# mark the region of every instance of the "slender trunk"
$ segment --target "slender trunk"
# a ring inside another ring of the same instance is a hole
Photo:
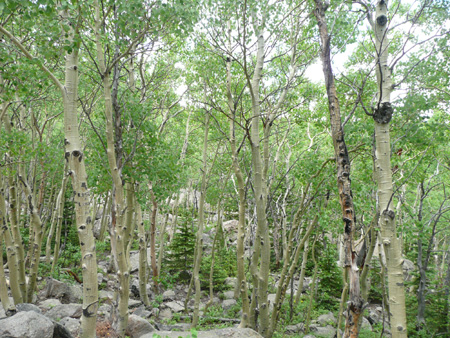
[[[97,314],[98,302],[97,263],[96,258],[95,241],[93,233],[93,222],[89,210],[90,198],[90,194],[87,183],[87,176],[85,166],[83,150],[81,143],[78,126],[77,110],[78,88],[78,50],[74,49],[71,54],[66,54],[66,76],[65,85],[63,90],[64,104],[65,146],[66,150],[65,157],[70,169],[69,174],[72,178],[72,183],[74,198],[76,222],[81,249],[82,260],[81,262],[83,278],[83,309],[81,323],[80,338],[94,338],[96,335],[95,331]]]
[[[302,262],[300,270],[299,283],[296,295],[294,301],[297,305],[299,301],[303,291],[303,287],[306,270],[306,267],[309,250],[308,243],[309,243],[309,239],[307,239],[304,245],[303,253],[302,258]]]
[[[168,221],[169,215],[168,211],[165,216],[164,221],[161,225],[160,231],[159,242],[159,251],[157,265],[157,271],[160,272],[161,270],[162,262],[164,254],[165,237],[165,233]]]
[[[389,306],[391,314],[391,329],[393,338],[407,337],[407,331],[405,297],[403,270],[403,260],[399,241],[397,237],[395,219],[395,213],[392,207],[393,191],[392,176],[390,154],[391,150],[389,126],[393,111],[390,101],[390,95],[392,91],[391,70],[388,65],[388,49],[389,43],[387,37],[388,28],[387,7],[387,0],[379,0],[376,6],[376,18],[374,25],[377,57],[376,62],[376,72],[379,91],[377,105],[374,109],[375,137],[376,142],[375,161],[377,174],[380,217],[380,222],[382,241],[386,254],[387,270],[388,274]]]
[[[108,190],[106,197],[106,199],[104,203],[103,211],[101,221],[99,234],[98,239],[99,241],[103,241],[105,237],[105,234],[109,217],[108,214],[110,213],[111,205],[111,194]]]
[[[231,87],[231,59],[227,58],[227,93],[228,105],[231,113],[231,117],[229,121],[230,125],[230,131],[229,135],[232,161],[232,167],[237,181],[239,201],[239,207],[237,242],[236,255],[237,253],[237,286],[240,291],[242,302],[242,312],[241,321],[239,327],[244,328],[249,327],[250,307],[248,296],[247,282],[245,274],[245,266],[244,257],[245,249],[244,245],[245,233],[245,218],[246,206],[245,185],[243,175],[238,162],[238,154],[236,145],[235,128],[236,111],[232,96]],[[229,40],[231,38],[231,30],[229,22],[228,29]],[[229,50],[231,53],[231,47],[229,46]]]
[[[22,171],[19,175],[19,179],[23,185],[23,191],[28,203],[28,206],[30,214],[31,222],[30,226],[33,230],[33,244],[30,243],[31,250],[30,261],[31,261],[30,268],[30,273],[28,286],[27,291],[27,295],[26,302],[31,303],[34,292],[37,287],[36,283],[37,279],[37,275],[40,255],[42,243],[42,223],[40,218],[38,212],[30,186],[26,180],[26,177]]]
[[[65,192],[68,178],[67,171],[68,167],[67,162],[64,169],[64,175],[62,181],[61,188],[56,201],[56,209],[54,213],[50,230],[48,236],[46,248],[46,260],[48,265],[50,263],[51,247],[52,238],[56,228],[56,236],[54,249],[53,260],[51,271],[53,271],[57,263],[59,256],[59,252],[61,236],[61,227],[63,216],[65,197]]]
[[[17,280],[11,280],[11,283],[17,283],[19,286],[22,300],[27,299],[25,264],[25,253],[22,236],[21,236],[19,228],[19,219],[18,204],[17,202],[19,193],[16,188],[16,181],[14,171],[12,167],[12,158],[7,154],[5,154],[5,162],[9,164],[9,172],[8,176],[9,190],[9,198],[8,202],[9,206],[10,214],[9,218],[11,227],[11,232],[16,254],[17,266],[18,271]],[[7,134],[11,134],[12,130],[10,118],[6,113],[8,103],[4,101],[3,108],[5,111],[3,118],[5,124],[5,130]],[[3,79],[0,75],[0,85],[3,85]],[[19,109],[21,111],[25,108],[22,103]],[[16,97],[18,100],[18,96],[16,93]],[[21,167],[19,163],[19,171]]]
[[[330,38],[328,31],[325,15],[328,5],[321,0],[315,0],[316,6],[314,13],[317,19],[321,43],[321,56],[328,99],[331,129],[337,168],[337,176],[339,195],[344,225],[344,239],[345,251],[344,268],[347,270],[349,278],[349,297],[345,330],[344,337],[356,338],[359,334],[358,327],[358,323],[362,314],[364,302],[360,294],[359,269],[357,265],[357,256],[354,245],[355,218],[356,219],[351,188],[350,171],[350,161],[346,144],[344,138],[344,132],[342,127],[339,104],[331,65]]]
[[[313,242],[312,249],[311,247],[312,260],[314,264],[313,277],[310,286],[309,304],[305,323],[305,334],[309,334],[309,327],[311,319],[311,314],[313,306],[313,301],[315,298],[315,292],[317,276],[318,267],[318,263],[315,256],[315,246],[318,236],[319,235],[316,235]]]
[[[0,245],[3,238],[5,242],[7,258],[8,262],[11,292],[13,297],[14,303],[17,304],[24,302],[26,302],[21,292],[18,281],[19,280],[18,267],[16,248],[13,241],[10,230],[7,224],[6,202],[4,196],[3,181],[2,174],[0,170]],[[7,306],[8,302],[4,305],[13,310],[15,309],[14,305]],[[3,245],[0,246],[1,250],[1,255],[3,255]],[[2,265],[2,271],[3,269],[3,263]]]
[[[136,220],[138,228],[139,246],[139,286],[140,298],[142,302],[143,302],[145,306],[149,306],[150,304],[146,288],[147,282],[147,247],[144,225],[142,218],[142,212],[141,207],[139,203],[137,203]]]
[[[111,89],[112,85],[110,77],[110,70],[106,66],[100,32],[101,28],[100,7],[98,0],[94,1],[95,11],[95,31],[97,58],[103,85],[105,105],[106,129],[107,153],[109,168],[113,183],[112,204],[112,217],[111,238],[115,245],[111,248],[116,250],[113,255],[117,265],[117,272],[118,282],[112,316],[113,320],[113,327],[121,338],[124,336],[128,321],[128,310],[130,267],[128,263],[127,250],[127,244],[125,241],[127,231],[126,227],[124,214],[126,210],[126,206],[124,192],[124,188],[121,175],[121,143],[120,145],[121,138],[116,135],[116,139],[119,143],[115,142],[114,133],[117,129],[113,123],[113,98]],[[119,122],[120,118],[116,114],[115,118],[116,126]]]
[[[4,264],[3,260],[3,242],[2,238],[3,238],[2,230],[0,230],[0,251],[2,254],[0,254],[0,300],[2,304],[2,306],[7,316],[9,316],[15,313],[16,309],[14,304],[10,302],[8,295],[8,291],[3,264]],[[10,282],[11,284],[11,280],[10,278]],[[3,217],[3,215],[0,216]]]
[[[207,162],[207,151],[208,141],[209,125],[210,117],[209,112],[206,112],[205,121],[205,129],[203,145],[203,152],[202,179],[199,204],[198,225],[196,243],[196,254],[194,257],[194,265],[193,278],[195,289],[195,297],[193,318],[192,322],[191,327],[195,328],[198,324],[199,316],[199,310],[201,295],[200,281],[199,274],[200,269],[202,260],[203,244],[204,211],[206,188]]]
[[[256,324],[256,319],[259,315],[259,324],[258,331],[262,336],[266,336],[269,328],[268,282],[270,270],[270,238],[267,223],[266,213],[267,191],[264,172],[263,160],[261,155],[260,124],[261,118],[260,95],[260,87],[261,75],[264,63],[264,55],[265,41],[262,29],[257,34],[257,49],[256,64],[252,80],[249,84],[252,98],[252,119],[250,137],[250,141],[252,157],[252,165],[254,176],[254,190],[256,210],[256,216],[257,226],[255,238],[255,248],[252,259],[251,266],[251,271],[253,279],[254,290],[250,310],[250,321],[251,325]]]
[[[154,291],[157,295],[158,291],[158,285],[159,271],[157,266],[156,253],[156,217],[158,209],[158,204],[155,196],[153,192],[152,188],[150,188],[150,195],[152,203],[152,213],[150,227],[150,253],[152,273],[153,285]]]

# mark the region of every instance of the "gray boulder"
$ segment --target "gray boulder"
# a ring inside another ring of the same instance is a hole
[[[325,326],[328,324],[337,324],[337,321],[333,313],[331,312],[327,313],[329,314],[324,314],[319,316],[317,320],[317,321],[321,326]]]
[[[260,334],[253,330],[248,328],[227,328],[223,329],[220,329],[208,331],[199,331],[197,337],[200,338],[263,338]],[[164,338],[168,337],[170,338],[187,337],[191,337],[192,333],[189,331],[180,332],[166,331],[155,331],[155,332],[144,335],[139,338],[153,338],[154,333],[159,335]]]
[[[164,301],[169,300],[175,300],[175,296],[176,296],[174,291],[172,290],[168,290],[163,293],[163,299]]]
[[[323,327],[313,324],[309,326],[309,328],[311,332],[321,337],[334,337],[336,333],[336,329],[330,325],[325,326],[327,327]]]
[[[222,304],[222,308],[225,310],[229,310],[232,307],[237,303],[235,299],[227,299],[225,300],[224,300]]]
[[[224,295],[224,299],[234,299],[234,291],[227,291],[222,295]]]
[[[61,303],[58,299],[54,299],[50,298],[51,299],[46,299],[42,301],[39,303],[39,307],[46,310],[50,309],[56,306],[61,304]]]
[[[0,320],[0,337],[17,338],[53,338],[54,329],[54,325],[52,321],[44,316],[33,311],[28,311],[24,312],[18,312],[16,315]]]
[[[178,302],[172,301],[170,302],[164,303],[164,306],[167,307],[173,311],[171,312],[178,313],[184,311],[184,306]]]
[[[65,317],[80,318],[82,314],[82,305],[80,304],[62,304],[56,306],[47,312],[47,313],[44,315],[53,320],[58,321]]]
[[[16,305],[16,309],[18,312],[22,312],[33,311],[37,313],[41,314],[42,312],[40,308],[33,304],[27,303],[21,303]]]
[[[148,333],[155,331],[155,328],[146,320],[138,316],[134,315],[130,315],[128,319],[128,325],[126,329],[126,334],[130,336],[132,338],[139,338]]]
[[[46,278],[46,288],[44,291],[44,298],[55,298],[60,300],[62,304],[75,303],[80,302],[82,298],[82,290],[80,286],[77,286],[63,283],[59,281],[49,277],[50,278]]]
[[[67,318],[63,318],[59,323],[60,324],[63,326],[75,337],[78,335],[80,327],[80,320],[78,319],[73,318],[69,317],[65,317]]]
[[[68,329],[59,323],[55,322],[54,321],[54,325],[53,338],[72,338],[74,337]]]

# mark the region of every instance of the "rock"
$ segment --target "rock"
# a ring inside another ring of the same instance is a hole
[[[98,311],[97,311],[99,315],[104,315],[106,317],[109,315],[111,307],[111,305],[106,304],[102,304],[98,309]]]
[[[224,300],[222,304],[222,307],[224,310],[228,310],[232,307],[237,303],[235,299],[226,299],[228,300]]]
[[[273,310],[275,300],[276,296],[276,294],[269,294],[268,296],[269,308],[269,312],[270,314]]]
[[[133,299],[129,299],[128,304],[128,308],[131,309],[139,307],[141,304],[142,306],[142,301]]]
[[[317,321],[321,326],[325,326],[328,324],[337,324],[337,321],[333,313],[331,312],[327,313],[329,314],[324,314],[319,316],[317,320]]]
[[[311,324],[309,328],[311,332],[313,332],[319,336],[328,337],[334,337],[336,333],[336,329],[330,325],[328,325],[325,327],[318,326],[317,324]]]
[[[144,335],[151,332],[155,331],[155,328],[146,320],[140,317],[133,314],[129,316],[128,321],[128,325],[126,329],[126,334],[130,336],[132,338],[139,338]]]
[[[7,317],[5,311],[2,306],[0,306],[0,319],[5,318]],[[0,304],[1,305],[1,302]]]
[[[222,225],[224,232],[229,233],[237,232],[239,221],[237,220],[231,220],[227,221],[224,221]]]
[[[168,319],[172,319],[173,315],[171,309],[169,308],[163,308],[159,313],[159,317],[161,320]]]
[[[210,247],[212,244],[213,240],[209,234],[205,233],[203,233],[202,238],[203,242],[203,246],[205,246]]]
[[[197,337],[200,338],[263,338],[260,334],[253,330],[248,328],[227,328],[223,329],[219,329],[208,331],[198,331]],[[157,334],[165,338],[192,337],[192,333],[189,331],[180,332],[166,331],[155,331],[155,332],[139,337],[142,338],[153,338],[153,334]]]
[[[114,292],[111,291],[101,290],[99,292],[99,300],[105,299],[109,299],[112,300],[114,296]]]
[[[230,287],[234,289],[237,285],[238,280],[237,279],[236,277],[227,277],[224,282],[225,285]]]
[[[44,316],[33,311],[28,311],[26,312],[19,312],[13,316],[0,320],[0,337],[17,338],[53,338],[54,325],[52,321]]]
[[[53,299],[49,298],[51,299],[47,299],[39,303],[39,307],[46,310],[50,309],[58,305],[61,305],[61,302],[57,299]]]
[[[295,325],[289,325],[285,327],[285,332],[288,333],[295,333],[302,332],[304,328],[304,324],[297,324]]]
[[[165,331],[189,331],[190,329],[191,324],[187,323],[175,323],[177,324],[169,325],[160,325],[160,330]]]
[[[163,293],[163,299],[164,301],[169,300],[174,300],[176,295],[175,296],[175,292],[172,290],[168,290]]]
[[[371,325],[368,319],[364,317],[363,317],[361,325],[361,330],[371,331],[373,330]]]
[[[37,313],[41,314],[42,312],[40,308],[33,304],[27,303],[21,303],[16,305],[16,310],[19,312],[33,311]]]
[[[130,255],[130,273],[132,273],[138,270],[139,268],[139,253],[133,253],[131,254]]]
[[[82,290],[80,286],[71,285],[63,283],[52,278],[48,277],[46,281],[47,286],[44,292],[44,298],[56,298],[60,300],[64,304],[80,302],[82,299]]]
[[[224,299],[234,299],[234,291],[227,291],[222,295],[224,295]]]
[[[144,305],[142,305],[136,309],[132,314],[143,318],[148,318],[150,317],[152,313],[146,309]]]
[[[410,281],[413,279],[413,275],[412,272],[415,270],[415,266],[413,262],[407,259],[404,259],[403,262],[403,271],[405,283],[406,281]]]
[[[305,336],[302,337],[305,338],[317,338],[313,335],[309,335],[309,334]]]
[[[73,318],[69,317],[65,317],[67,318],[63,318],[59,323],[60,324],[63,326],[75,337],[77,336],[80,328],[80,320],[78,319]]]
[[[62,304],[56,306],[47,312],[46,312],[45,316],[53,320],[58,321],[65,317],[80,318],[82,314],[82,305],[80,304]]]
[[[53,338],[73,338],[73,336],[69,330],[65,327],[59,323],[54,322],[54,325]]]
[[[164,307],[165,306],[172,310],[172,312],[176,313],[184,311],[184,306],[179,302],[172,301],[170,302],[164,303]]]
[[[103,280],[103,274],[101,273],[97,273],[97,278],[98,284],[101,284]]]

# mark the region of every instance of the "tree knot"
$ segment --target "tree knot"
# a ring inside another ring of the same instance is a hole
[[[392,106],[390,102],[384,102],[376,108],[373,108],[373,119],[377,122],[381,124],[385,124],[389,123],[391,119],[393,114],[393,110]]]

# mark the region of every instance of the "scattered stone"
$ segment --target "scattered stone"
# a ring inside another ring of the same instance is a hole
[[[69,330],[65,327],[59,323],[54,322],[54,325],[53,338],[73,338],[73,336]]]
[[[405,282],[410,281],[413,279],[413,275],[412,273],[416,268],[415,269],[415,264],[411,261],[407,259],[404,259],[403,262],[403,270],[404,278]]]
[[[163,308],[159,313],[159,317],[161,320],[168,319],[172,319],[173,315],[171,309],[167,308]]]
[[[234,289],[237,285],[237,278],[235,277],[227,277],[225,280],[224,284]]]
[[[19,312],[13,316],[0,320],[0,337],[17,338],[53,338],[54,325],[52,321],[44,316],[33,311],[28,311],[26,312]]]
[[[227,291],[222,295],[224,295],[224,299],[234,299],[234,291]]]
[[[164,301],[168,300],[172,301],[170,300],[175,300],[175,296],[176,296],[174,291],[172,290],[168,290],[163,293],[163,299]]]
[[[101,305],[98,309],[97,312],[99,315],[103,315],[105,316],[109,315],[111,307],[111,306],[107,304],[105,304]]]
[[[161,331],[189,331],[190,329],[191,324],[187,323],[176,323],[178,324],[170,325],[161,325],[160,328]]]
[[[46,312],[45,316],[53,320],[58,321],[65,317],[80,318],[82,314],[82,305],[80,304],[62,304],[56,306],[47,312]]]
[[[288,333],[295,333],[302,332],[304,328],[304,325],[302,324],[297,324],[293,325],[289,325],[285,327],[285,332]]]
[[[227,328],[223,329],[219,329],[208,331],[198,331],[197,338],[261,338],[263,337],[260,334],[253,330],[248,328]],[[191,337],[192,335],[190,331],[179,332],[169,331],[155,331],[154,333],[150,333],[142,336],[139,338],[153,338],[153,334],[155,333],[165,338]]]
[[[73,318],[69,317],[65,317],[67,318],[63,318],[59,323],[60,324],[63,326],[75,337],[77,336],[80,328],[80,320],[78,319]]]
[[[328,324],[337,324],[337,321],[333,313],[331,312],[327,313],[329,314],[324,314],[319,316],[317,320],[317,321],[321,326],[325,326]]]
[[[27,303],[21,303],[16,305],[16,310],[19,312],[33,311],[37,313],[41,314],[42,312],[40,308],[33,304]]]
[[[184,311],[184,306],[180,304],[180,302],[171,301],[171,302],[164,303],[164,307],[165,306],[172,310],[172,312],[178,313]]]
[[[368,319],[364,317],[363,317],[361,325],[361,330],[373,331],[371,330],[373,330],[371,325]]]
[[[133,314],[129,316],[128,321],[128,325],[126,330],[126,334],[130,336],[132,338],[139,338],[144,335],[151,332],[155,331],[155,328],[146,320],[140,317]]]
[[[150,317],[152,313],[149,311],[145,309],[147,308],[143,305],[142,305],[136,309],[133,313],[135,315],[144,318],[148,318]]]
[[[133,299],[129,299],[128,304],[128,308],[131,309],[139,307],[141,304],[142,306],[142,301]]]
[[[60,300],[64,304],[80,302],[82,299],[82,290],[80,286],[66,284],[52,278],[48,277],[46,280],[46,288],[44,292],[44,298],[56,298]]]
[[[99,284],[101,284],[103,280],[103,275],[102,273],[98,273],[97,276],[98,285]]]
[[[319,336],[328,337],[334,337],[336,333],[336,329],[330,325],[328,325],[325,327],[318,326],[318,324],[311,324],[309,328],[311,332],[313,332]]]
[[[303,336],[303,338],[317,338],[313,335],[305,335],[307,336]]]
[[[61,303],[58,299],[54,299],[50,298],[51,299],[46,299],[40,302],[39,304],[40,308],[47,310],[52,308],[58,305],[61,305]]]
[[[99,292],[99,300],[105,299],[109,299],[112,300],[114,296],[114,292],[111,291],[101,290]]]
[[[222,308],[225,310],[228,310],[232,307],[237,303],[235,299],[226,299],[228,300],[224,300],[222,304]]]
[[[273,310],[274,305],[276,297],[276,294],[269,294],[268,296],[269,308],[269,312],[270,314]]]

